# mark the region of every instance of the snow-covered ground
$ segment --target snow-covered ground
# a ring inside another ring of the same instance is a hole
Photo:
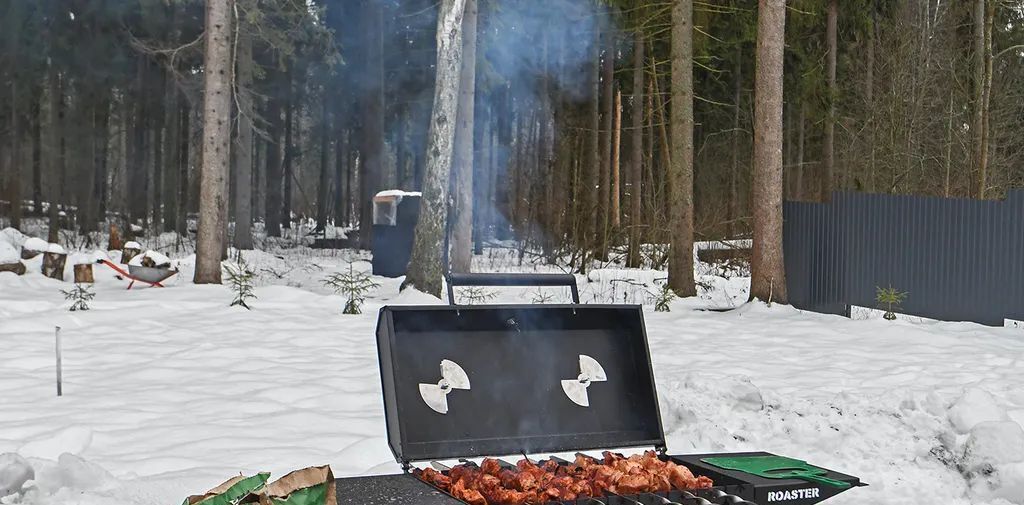
[[[309,465],[330,464],[337,476],[398,472],[386,443],[374,338],[376,311],[384,304],[439,302],[416,292],[399,293],[399,280],[381,279],[359,316],[342,315],[343,299],[320,284],[327,274],[345,269],[357,254],[299,249],[245,253],[259,283],[251,311],[229,305],[232,296],[227,287],[192,285],[191,259],[171,256],[182,270],[165,289],[137,288],[130,291],[105,267],[96,267],[95,297],[88,312],[69,312],[61,291],[72,284],[41,277],[37,260],[30,261],[28,276],[0,273],[0,493],[28,464],[36,474],[26,493],[0,498],[0,503],[91,504],[173,504],[241,472],[271,471],[276,476]],[[1024,504],[1024,334],[1021,329],[983,327],[975,324],[914,321],[853,320],[798,311],[787,306],[741,305],[746,296],[746,279],[702,275],[702,297],[675,301],[669,314],[644,311],[670,452],[767,450],[856,475],[870,485],[829,500],[829,504]],[[583,301],[650,302],[664,272],[606,269],[580,279]],[[479,270],[532,270],[544,267],[518,265],[507,250],[493,249],[477,261]],[[565,300],[565,290],[508,289],[494,301]],[[54,326],[63,328],[64,397],[55,396]],[[727,313],[703,309],[741,306]]]

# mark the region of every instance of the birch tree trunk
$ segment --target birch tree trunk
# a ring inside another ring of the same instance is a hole
[[[759,0],[755,84],[755,98],[753,176],[753,237],[750,300],[787,303],[783,254],[782,189],[782,122],[783,100],[783,67],[786,0]]]
[[[668,285],[680,297],[695,296],[693,253],[693,66],[692,22],[693,12],[692,0],[674,0],[672,7],[671,65],[671,131],[669,179],[670,204],[669,209],[671,244],[669,260]]]
[[[231,122],[231,101],[233,69],[231,61],[231,19],[234,0],[207,0],[205,31],[203,137],[200,185],[199,217],[196,250],[196,266],[194,280],[196,284],[219,284],[221,280],[221,260],[228,205],[226,191],[230,162]]]
[[[234,178],[236,182],[234,246],[238,249],[253,249],[252,226],[252,180],[253,162],[252,158],[253,140],[253,104],[251,90],[253,82],[253,65],[252,42],[249,26],[242,26],[239,31],[238,40],[237,68],[238,72],[236,90],[239,109],[238,130],[234,160]]]
[[[455,220],[452,239],[452,272],[470,272],[473,247],[472,237],[473,221],[474,138],[477,20],[477,0],[465,0],[465,13],[463,21],[462,58],[459,89],[458,118],[455,135],[454,158],[455,179],[454,183],[455,199],[454,206]]]
[[[414,243],[406,279],[401,288],[411,287],[440,298],[444,271],[442,255],[448,215],[448,191],[454,144],[462,53],[462,37],[461,28],[466,0],[440,0],[437,34],[437,67],[434,99],[428,139],[420,214],[415,230]]]

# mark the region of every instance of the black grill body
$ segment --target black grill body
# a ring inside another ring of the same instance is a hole
[[[674,491],[667,495],[611,496],[576,500],[561,505],[621,505],[677,503],[687,505],[739,505],[762,504],[811,505],[842,491],[799,480],[774,480],[716,468],[700,461],[712,455],[667,456],[642,311],[639,305],[580,305],[573,275],[490,275],[449,276],[449,286],[468,285],[512,286],[533,285],[570,285],[574,303],[563,305],[399,306],[381,308],[378,320],[377,339],[388,442],[396,460],[407,473],[416,461],[524,454],[536,459],[552,453],[646,447],[714,481],[713,490]],[[405,472],[400,475],[338,479],[338,504],[391,505],[397,504],[452,505],[462,502]],[[447,394],[444,414],[427,404],[418,386],[440,384],[443,360],[457,363],[468,378],[468,389],[453,389]],[[586,407],[570,397],[561,381],[584,378],[581,355],[598,362],[605,376],[586,385]],[[830,471],[829,477],[861,486],[858,478]]]

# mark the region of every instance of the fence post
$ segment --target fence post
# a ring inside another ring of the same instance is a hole
[[[56,377],[57,395],[58,397],[62,396],[62,356],[61,333],[61,327],[57,326],[55,328],[55,340],[56,362]]]

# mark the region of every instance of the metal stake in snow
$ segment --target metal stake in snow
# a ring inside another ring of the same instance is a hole
[[[62,396],[62,356],[60,326],[55,326],[55,339],[56,361],[56,375],[57,395],[58,397]]]

